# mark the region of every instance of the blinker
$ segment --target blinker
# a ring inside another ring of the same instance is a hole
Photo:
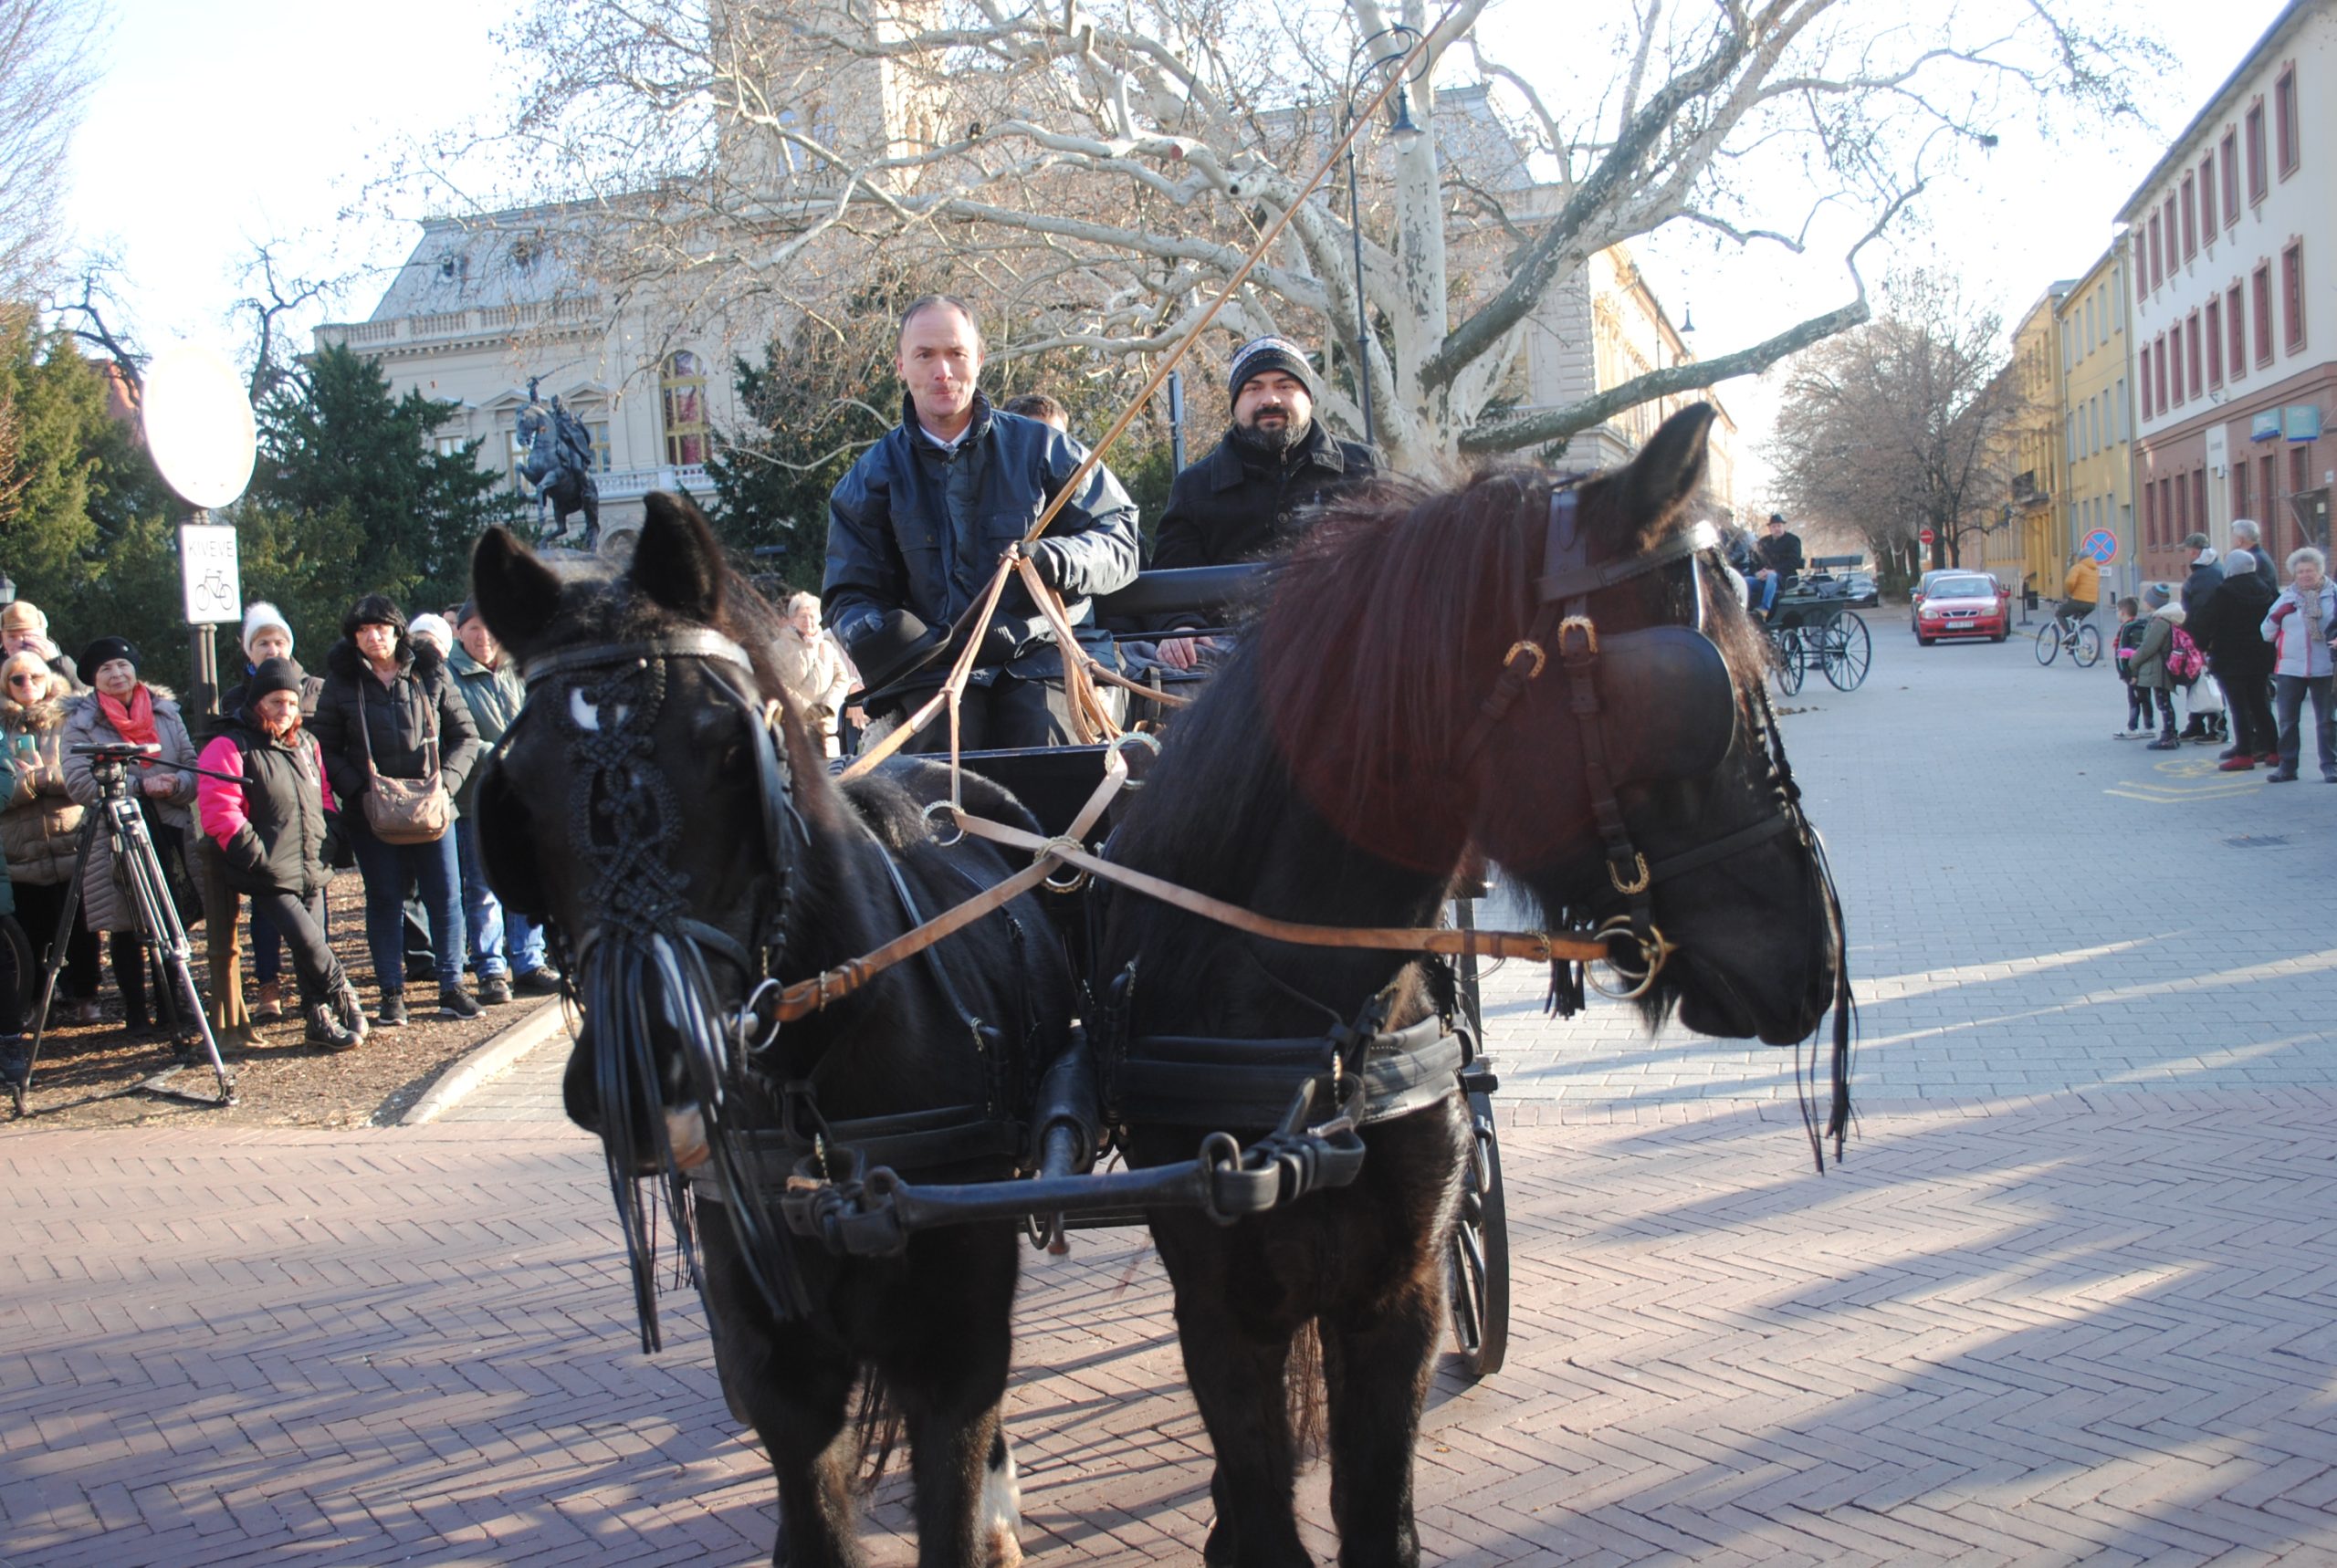
[[[1602,636],[1595,670],[1611,776],[1616,782],[1647,785],[1704,777],[1721,766],[1734,740],[1737,706],[1734,685],[1720,649],[1700,631],[1687,626],[1663,625]]]

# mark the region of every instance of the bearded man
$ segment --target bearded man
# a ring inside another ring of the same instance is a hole
[[[1256,339],[1236,350],[1228,377],[1232,424],[1214,450],[1177,476],[1159,528],[1151,566],[1160,569],[1223,565],[1255,559],[1285,547],[1305,525],[1308,514],[1343,486],[1368,482],[1379,473],[1379,462],[1369,445],[1336,439],[1315,418],[1313,371],[1298,344],[1272,336]],[[1159,658],[1176,669],[1190,669],[1209,641],[1172,636],[1159,643]],[[1178,617],[1166,629],[1171,632],[1203,624],[1197,617]]]

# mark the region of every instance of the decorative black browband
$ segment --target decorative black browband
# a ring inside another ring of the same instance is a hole
[[[673,657],[718,659],[751,672],[751,658],[738,643],[708,628],[686,628],[653,639],[634,642],[596,643],[546,652],[524,662],[521,670],[523,679],[531,684],[558,674],[601,669],[625,664],[645,664],[655,659]]]

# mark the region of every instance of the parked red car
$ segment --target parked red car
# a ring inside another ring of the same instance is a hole
[[[1915,634],[1919,643],[1926,646],[1944,638],[1984,637],[1999,643],[2007,639],[2010,626],[2010,594],[1991,574],[1962,571],[1936,577],[1914,609]]]

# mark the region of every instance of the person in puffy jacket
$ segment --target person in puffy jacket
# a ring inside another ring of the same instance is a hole
[[[2173,690],[2181,684],[2169,668],[2169,655],[2175,647],[2175,632],[2185,625],[2186,615],[2170,590],[2161,583],[2147,589],[2143,602],[2148,612],[2132,660],[2133,680],[2137,692],[2150,695],[2154,700],[2162,729],[2158,738],[2149,743],[2149,749],[2172,750],[2181,747],[2176,734]]]
[[[341,812],[342,832],[353,850],[364,884],[368,943],[380,994],[377,1019],[386,1028],[406,1023],[402,913],[406,880],[413,877],[429,918],[432,950],[436,956],[441,1016],[477,1018],[480,1005],[461,985],[466,952],[456,833],[450,831],[425,843],[392,844],[373,834],[362,812],[374,777],[421,781],[436,774],[449,796],[457,798],[480,753],[476,726],[443,658],[427,643],[412,640],[403,612],[387,597],[374,593],[359,600],[343,620],[343,637],[328,654],[326,681],[312,726]]]
[[[2308,695],[2313,706],[2320,768],[2324,781],[2337,782],[2337,732],[2332,732],[2333,640],[2337,640],[2337,589],[2328,581],[2325,558],[2319,549],[2308,547],[2291,552],[2286,562],[2293,580],[2276,597],[2259,627],[2261,636],[2277,648],[2273,677],[2279,759],[2271,782],[2296,780],[2300,749],[2300,712]]]
[[[555,994],[560,989],[561,973],[546,963],[545,932],[517,911],[506,908],[487,883],[477,821],[471,809],[478,779],[475,769],[456,797],[456,832],[470,952],[479,977],[479,1000],[497,1006],[510,1001],[515,988],[538,994]],[[459,642],[448,655],[449,668],[470,712],[483,747],[496,746],[517,717],[525,701],[525,688],[513,658],[507,654],[472,603],[465,602],[454,617],[454,632]]]
[[[343,1051],[359,1044],[366,1033],[364,1010],[324,934],[325,892],[331,873],[323,861],[328,818],[334,806],[320,747],[303,727],[301,707],[302,669],[290,660],[272,657],[260,662],[245,685],[242,703],[201,756],[197,796],[202,831],[216,850],[225,879],[234,891],[247,897],[289,945],[309,1042]]]
[[[69,685],[38,653],[11,654],[0,665],[0,760],[6,764],[7,800],[0,811],[0,841],[15,895],[17,918],[37,956],[53,943],[67,899],[87,811],[71,797],[66,783],[62,746]],[[79,910],[67,941],[58,1018],[76,1023],[97,1022],[100,971],[97,938]]]
[[[77,747],[130,744],[160,747],[154,758],[132,767],[129,779],[181,920],[194,920],[201,906],[185,857],[185,838],[193,830],[195,748],[173,693],[141,680],[140,651],[124,638],[104,636],[89,644],[79,662],[96,689],[76,699],[68,713],[62,742],[66,782],[75,800],[95,809],[103,800],[89,756],[77,754]],[[96,836],[81,885],[89,926],[109,933],[108,950],[131,1030],[146,1028],[149,1019],[142,953],[146,944],[126,869],[116,866],[107,832]],[[180,998],[173,998],[157,957],[153,973],[162,1014],[174,1018]],[[193,1028],[192,1019],[178,1020],[182,1028]]]
[[[274,604],[261,600],[247,605],[240,640],[246,662],[241,679],[220,697],[220,713],[230,719],[243,708],[250,679],[259,664],[270,658],[293,659],[296,638],[288,620]],[[281,978],[284,944],[282,937],[261,911],[255,909],[250,925],[250,942],[257,996],[249,1016],[249,1022],[274,1022],[282,1020]],[[215,1029],[231,1032],[237,1021],[221,1002],[240,988],[230,899],[222,898],[207,915]],[[304,720],[313,717],[323,684],[320,676],[306,674],[300,693]]]

